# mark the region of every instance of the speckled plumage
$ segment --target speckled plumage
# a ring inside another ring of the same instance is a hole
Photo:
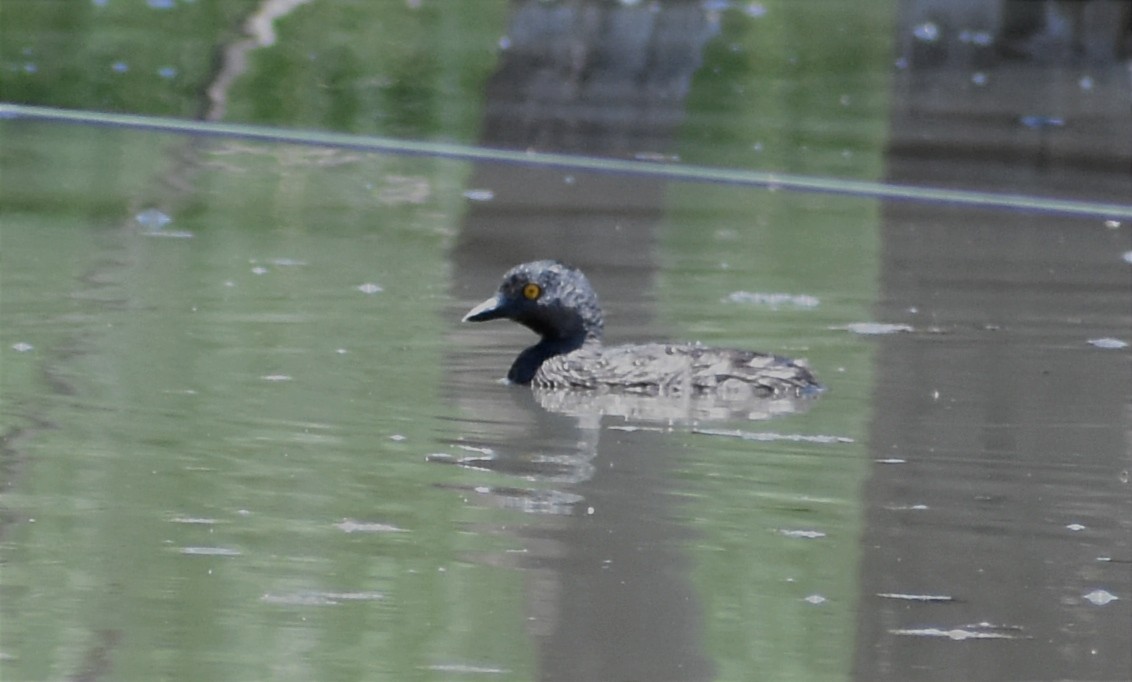
[[[506,273],[496,295],[472,309],[464,318],[465,322],[505,318],[525,325],[541,337],[539,342],[520,353],[507,375],[512,382],[546,388],[613,390],[652,395],[683,396],[710,393],[732,398],[810,395],[823,389],[803,362],[747,350],[708,347],[697,344],[635,344],[606,347],[602,344],[603,318],[597,297],[582,271],[556,261],[537,261],[518,265]],[[538,296],[533,298],[523,295],[530,284],[538,285]]]

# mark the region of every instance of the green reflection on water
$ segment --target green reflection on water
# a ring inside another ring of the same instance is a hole
[[[436,487],[457,473],[424,463],[424,456],[447,445],[438,423],[449,414],[437,395],[448,282],[443,254],[461,211],[464,163],[226,142],[4,121],[3,187],[2,327],[4,467],[3,678],[55,679],[112,668],[114,679],[357,679],[433,679],[438,665],[498,665],[524,680],[528,667],[521,598],[512,575],[462,560],[462,523],[489,521],[497,511],[465,508],[459,497]],[[160,211],[172,221],[158,227],[148,211]],[[479,538],[476,550],[507,541]]]
[[[228,121],[432,139],[474,140],[482,98],[482,84],[493,67],[509,4],[504,0],[477,0],[443,3],[378,0],[298,3],[242,0],[219,2],[168,2],[163,10],[141,0],[6,0],[0,30],[0,99],[7,102],[164,116],[221,118]]]
[[[684,130],[679,151],[683,162],[832,177],[876,180],[886,137],[895,3],[888,0],[852,4],[780,0],[757,3],[767,11],[756,19],[736,16],[721,24],[721,34],[706,46],[705,68],[698,70],[688,101],[688,120],[695,123]]]
[[[878,205],[868,200],[701,188],[671,193],[673,222],[666,230],[668,264],[660,281],[662,309],[682,335],[715,345],[757,348],[807,359],[829,390],[804,414],[739,426],[747,431],[851,438],[852,443],[758,442],[708,436],[686,439],[691,451],[682,477],[697,494],[687,505],[703,537],[692,551],[698,562],[696,580],[705,599],[710,647],[725,679],[775,679],[830,680],[847,678],[852,670],[857,612],[859,546],[862,518],[861,486],[869,470],[868,431],[873,355],[870,342],[829,327],[869,318],[876,291]],[[727,298],[733,292],[804,294],[818,300],[817,306],[763,306]],[[820,531],[819,538],[791,537],[791,531]],[[802,600],[816,595],[826,601],[812,605]]]
[[[854,442],[834,445],[785,442],[762,443],[703,436],[686,442],[699,456],[690,457],[683,476],[698,494],[687,505],[703,538],[693,551],[697,561],[696,581],[706,601],[708,642],[722,679],[836,680],[851,677],[855,644],[862,512],[861,487],[869,468],[867,440],[873,367],[871,344],[829,327],[871,318],[877,289],[880,202],[868,199],[708,186],[675,186],[668,193],[658,298],[671,326],[708,344],[755,348],[807,358],[829,390],[807,414],[744,427],[751,431],[847,437]],[[882,180],[887,126],[891,2],[838,7],[828,3],[765,2],[765,16],[724,23],[689,98],[689,120],[677,149],[684,162]],[[817,299],[817,305],[760,305],[727,298],[733,293],[806,295]],[[825,536],[812,538],[789,536],[790,531],[819,531]],[[823,35],[820,50],[807,40],[807,35]]]
[[[0,90],[5,101],[46,104],[73,108],[158,113],[176,116],[194,116],[200,108],[200,90],[211,74],[218,42],[232,39],[241,21],[258,3],[252,0],[216,2],[170,3],[172,10],[153,10],[145,1],[35,0],[11,0],[4,3],[0,32]]]
[[[533,669],[517,575],[457,559],[464,549],[487,552],[507,540],[460,532],[466,521],[508,520],[503,512],[467,507],[433,485],[467,478],[446,468],[422,466],[422,455],[444,447],[446,408],[436,397],[447,282],[443,254],[456,224],[464,167],[451,162],[2,122],[2,328],[4,467],[4,550],[2,678],[41,679],[78,675],[111,660],[115,678],[444,678],[443,665],[498,666],[525,680]],[[766,427],[854,437],[855,447],[779,446],[688,437],[706,456],[682,472],[702,494],[686,511],[705,535],[694,549],[711,650],[723,678],[822,679],[845,675],[851,663],[860,477],[871,357],[869,348],[825,327],[868,317],[875,277],[875,203],[696,186],[671,188],[659,295],[665,315],[692,338],[807,355],[832,388],[812,413]],[[277,22],[278,43],[251,50],[247,70],[227,93],[226,120],[474,142],[481,94],[508,2],[425,4],[393,2],[309,4]],[[839,32],[829,32],[828,3],[765,3],[767,16],[740,22],[731,12],[694,83],[680,155],[686,162],[876,179],[883,142],[890,3],[871,3]],[[256,3],[176,3],[176,12],[147,11],[142,2],[95,4],[26,0],[3,7],[0,84],[6,101],[180,116],[196,115],[218,50],[242,41],[241,21]],[[824,302],[816,311],[768,311],[719,302],[735,289],[811,294]],[[174,221],[150,235],[132,217],[150,208],[166,212]],[[828,532],[826,540],[788,539],[773,530],[814,527]],[[825,607],[799,606],[812,587],[832,601]],[[800,51],[808,36],[819,36],[824,47]]]

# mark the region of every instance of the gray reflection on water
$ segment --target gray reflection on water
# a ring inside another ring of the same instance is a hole
[[[691,425],[703,422],[734,420],[759,421],[806,411],[819,398],[768,398],[750,397],[733,399],[717,393],[692,396],[659,396],[610,391],[537,389],[531,391],[539,405],[551,412],[579,417],[616,417],[632,422],[648,422]]]
[[[532,390],[521,386],[499,386],[506,395],[493,391],[459,399],[462,411],[470,417],[464,428],[470,442],[492,442],[490,453],[468,453],[447,462],[498,474],[498,484],[459,487],[470,503],[526,512],[526,517],[508,521],[505,532],[514,536],[523,548],[521,552],[478,553],[466,557],[484,564],[521,569],[527,596],[527,631],[539,640],[544,679],[662,679],[676,669],[688,675],[678,679],[707,679],[707,666],[697,645],[702,614],[687,576],[689,566],[683,550],[693,536],[676,521],[669,471],[677,464],[664,432],[602,429],[599,414],[574,416],[549,412],[536,403]]]
[[[1128,229],[1089,221],[892,204],[884,209],[881,319],[951,331],[946,335],[896,334],[876,337],[879,353],[871,441],[874,465],[868,484],[855,676],[863,680],[1126,679],[1132,666],[1132,613],[1128,562],[1132,557],[1132,498],[1128,489],[1132,356],[1124,348],[1091,348],[1088,340],[1127,336],[1132,305],[1128,268],[1113,257],[1129,247]],[[995,13],[987,2],[933,6],[936,40],[917,39],[928,3],[906,2],[897,29],[905,38],[893,95],[888,181],[912,185],[957,185],[1124,202],[1132,195],[1128,172],[1132,158],[1127,71],[1111,50],[1084,63],[1050,22],[1077,22],[1084,51],[1093,51],[1100,36],[1129,36],[1126,5],[1123,23],[1083,23],[1085,4],[1007,2]],[[1087,597],[1100,589],[1123,596],[1100,606]],[[989,76],[975,89],[967,80],[972,69]],[[964,43],[962,29],[995,39]],[[1001,51],[1015,51],[1034,59],[1001,60]],[[1112,12],[1118,4],[1095,3],[1087,11]],[[1089,70],[1088,95],[1082,95],[1081,70]],[[1041,42],[1054,49],[1032,51]]]
[[[923,335],[881,336],[872,441],[873,454],[902,460],[897,467],[878,459],[866,490],[868,509],[861,576],[864,601],[858,632],[858,675],[863,679],[905,679],[911,669],[922,679],[1001,679],[1006,672],[1017,679],[1117,679],[1128,671],[1132,612],[1125,600],[1097,608],[1081,598],[1096,587],[1127,594],[1132,498],[1119,473],[1128,468],[1128,407],[1132,402],[1128,351],[1089,348],[1083,340],[1115,325],[1128,326],[1132,300],[1126,273],[1107,266],[1111,236],[1073,220],[964,213],[940,216],[903,206],[887,210],[884,317],[898,318],[911,306],[943,327],[966,330],[944,343]],[[1003,640],[965,653],[960,664],[947,642],[972,637]],[[950,601],[898,602],[880,597],[894,593],[945,594]],[[1097,561],[1105,556],[1121,557],[1121,564]],[[941,642],[926,649],[924,638]]]
[[[866,680],[943,679],[1126,679],[1132,666],[1132,610],[1127,599],[1098,604],[1087,597],[1099,590],[1128,596],[1132,537],[1132,497],[1128,490],[1132,362],[1125,348],[1089,348],[1087,342],[1127,335],[1132,298],[1128,269],[1113,256],[1129,249],[1129,233],[1118,223],[941,210],[904,204],[885,208],[882,303],[876,317],[955,330],[957,335],[935,341],[910,334],[877,337],[880,349],[872,440],[874,455],[861,576],[864,599],[858,626],[856,676]],[[966,186],[1128,202],[1132,145],[1127,109],[1132,84],[1117,54],[1132,35],[1128,3],[1036,3],[1008,0],[1002,3],[903,3],[897,27],[901,48],[893,90],[888,179],[901,184]],[[954,641],[973,637],[1004,638],[960,651]],[[892,594],[949,595],[946,600],[894,601]],[[923,40],[924,22],[932,22],[934,39]]]
[[[601,432],[596,414],[574,417],[550,412],[537,405],[532,392],[522,387],[476,386],[487,375],[475,371],[466,383],[454,381],[448,391],[467,416],[468,442],[491,447],[493,455],[464,463],[493,470],[504,479],[482,498],[550,514],[533,514],[509,527],[527,552],[481,558],[487,562],[522,567],[527,594],[528,630],[538,643],[540,679],[708,679],[712,668],[701,645],[701,614],[681,547],[689,533],[676,522],[669,492],[673,453],[658,434]],[[533,1],[516,3],[499,67],[487,85],[483,145],[633,158],[642,153],[665,155],[683,115],[684,101],[703,46],[714,30],[699,2],[637,6],[591,1],[560,6]],[[652,314],[646,300],[656,266],[655,229],[662,214],[665,183],[649,178],[568,174],[559,171],[477,163],[466,186],[475,190],[453,256],[456,300],[468,300],[495,288],[499,276],[514,263],[554,257],[582,267],[604,297],[607,312],[626,330],[645,325]],[[453,348],[482,348],[486,337],[461,329],[450,338]],[[526,330],[501,330],[490,335],[515,350],[528,340]],[[457,364],[474,362],[467,356],[451,359]]]

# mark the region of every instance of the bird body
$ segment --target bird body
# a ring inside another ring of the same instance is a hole
[[[636,393],[668,395],[690,395],[718,391],[730,397],[758,396],[807,391],[817,386],[810,372],[799,363],[783,357],[746,350],[707,347],[697,343],[687,344],[647,343],[608,347],[585,345],[574,351],[554,356],[544,361],[531,380],[532,385],[548,388],[618,389]]]
[[[543,388],[584,389],[670,396],[718,395],[731,399],[811,395],[824,390],[804,363],[775,355],[739,349],[707,347],[697,343],[676,344],[664,343],[633,344],[605,347],[602,342],[604,321],[596,294],[581,271],[557,261],[546,260],[520,264],[506,273],[496,295],[469,311],[463,321],[481,321],[504,318],[523,324],[542,337],[539,342],[519,353],[508,374],[509,381]]]

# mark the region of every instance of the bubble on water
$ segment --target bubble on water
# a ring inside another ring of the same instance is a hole
[[[1087,75],[1084,75],[1079,79],[1078,84],[1080,88],[1085,91],[1089,91],[1093,89],[1094,85],[1094,81],[1092,77]]]
[[[375,294],[383,291],[383,288],[379,285],[375,283],[364,283],[355,288],[366,294]]]
[[[34,349],[34,346],[28,343],[22,342],[17,342],[10,347],[17,352],[28,352]]]
[[[1132,264],[1132,251],[1127,251],[1122,254],[1122,260],[1127,263]]]
[[[829,600],[823,596],[818,594],[813,594],[804,598],[804,600],[811,604],[818,605],[822,604]]]
[[[1074,532],[1084,530],[1086,529],[1086,526],[1078,523],[1071,523],[1066,526],[1067,529]]]
[[[24,72],[31,74],[38,72],[38,66],[33,62],[25,62],[22,67]]]
[[[126,73],[129,69],[129,65],[122,61],[115,61],[111,66],[112,70],[117,73]]]
[[[939,40],[940,36],[940,31],[938,25],[933,22],[927,21],[914,27],[913,32],[914,37],[922,42],[933,43]]]
[[[151,208],[151,209],[144,210],[135,215],[134,219],[140,226],[149,230],[159,230],[172,222],[172,218],[160,210]]]
[[[986,84],[988,80],[987,74],[983,72],[974,72],[971,77],[971,81],[974,85],[978,86],[982,86]]]
[[[175,8],[175,0],[146,0],[148,6],[153,9],[164,10]]]
[[[177,69],[173,67],[169,66],[158,68],[157,73],[161,78],[170,79],[174,78],[177,74]]]

